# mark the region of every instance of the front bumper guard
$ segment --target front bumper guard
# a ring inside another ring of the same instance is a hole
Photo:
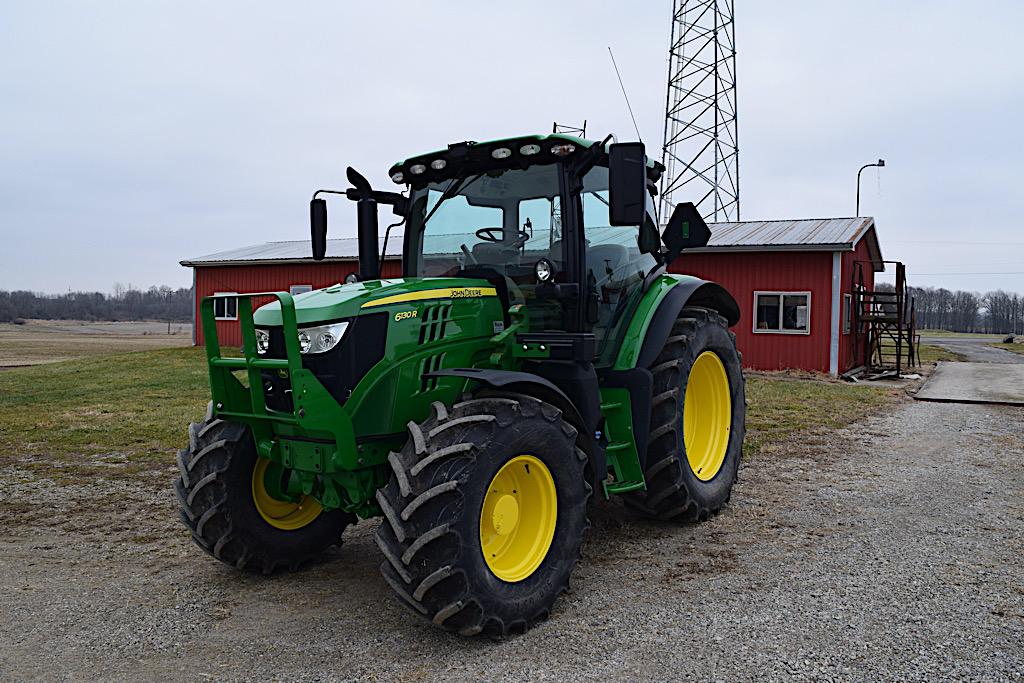
[[[200,308],[213,404],[213,416],[246,424],[252,429],[259,455],[291,468],[309,473],[326,474],[359,468],[357,448],[351,417],[311,372],[303,368],[293,296],[285,292],[263,292],[236,295],[243,342],[241,357],[224,356],[219,342],[214,311],[214,297],[203,298]],[[252,299],[259,297],[274,297],[280,302],[286,359],[261,358],[257,351]],[[292,412],[268,410],[261,372],[266,370],[282,373],[291,381]],[[323,500],[325,505],[335,506],[341,501]],[[247,387],[236,375],[245,373]]]

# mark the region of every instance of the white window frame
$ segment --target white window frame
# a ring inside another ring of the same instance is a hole
[[[212,296],[215,298],[230,299],[228,298],[234,299],[234,316],[216,316],[216,302],[214,302],[214,306],[215,320],[234,321],[238,320],[238,292],[215,292]],[[225,303],[225,315],[227,312],[227,303]]]
[[[811,307],[812,297],[810,291],[784,291],[758,290],[753,293],[752,330],[756,334],[771,334],[794,335],[801,335],[805,336],[810,335],[811,325]],[[761,296],[776,296],[780,297],[780,326],[781,322],[783,301],[782,297],[789,296],[802,296],[806,297],[807,305],[807,318],[805,330],[770,329],[758,329],[757,324],[758,298]]]
[[[842,317],[842,334],[846,335],[851,333],[852,328],[853,308],[853,297],[851,293],[844,293],[842,296],[842,307],[841,311]]]
[[[296,284],[289,286],[289,293],[293,296],[303,293],[309,292],[313,290],[312,284]]]

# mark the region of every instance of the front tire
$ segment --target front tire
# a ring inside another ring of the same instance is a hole
[[[674,521],[702,521],[718,513],[728,500],[737,477],[745,434],[745,390],[740,357],[725,319],[712,309],[686,306],[681,312],[663,349],[650,368],[654,378],[650,436],[645,472],[646,492],[628,498],[629,503],[647,516]]]
[[[269,461],[258,457],[250,430],[244,425],[214,418],[208,413],[206,421],[189,425],[189,447],[180,451],[177,457],[179,476],[174,485],[179,500],[181,518],[190,531],[194,542],[206,552],[222,562],[245,570],[270,574],[283,569],[292,571],[317,558],[330,546],[339,545],[343,529],[355,520],[354,516],[339,510],[322,511],[315,500],[304,498],[297,504],[274,500],[266,491],[261,481]]]
[[[382,574],[406,606],[443,629],[471,636],[482,632],[496,638],[524,631],[547,617],[557,597],[568,588],[569,577],[579,557],[584,532],[587,526],[586,506],[592,490],[585,478],[586,455],[575,446],[576,431],[554,406],[526,396],[477,398],[457,404],[449,410],[435,402],[433,415],[421,424],[409,423],[410,438],[400,452],[389,455],[393,478],[376,496],[384,514],[376,539],[385,559],[381,566]]]

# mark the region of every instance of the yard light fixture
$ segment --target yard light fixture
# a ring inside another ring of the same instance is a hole
[[[877,162],[866,164],[859,169],[857,176],[856,208],[855,217],[859,217],[860,215],[859,207],[860,203],[860,186],[861,174],[866,168],[873,167],[878,167],[880,168],[885,166],[885,160],[880,158]]]

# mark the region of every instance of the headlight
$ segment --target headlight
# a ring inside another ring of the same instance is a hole
[[[269,348],[270,336],[267,330],[255,328],[256,344],[256,350],[259,355],[265,355]]]
[[[538,282],[545,283],[552,279],[553,269],[551,262],[545,258],[540,258],[535,265],[535,272]]]
[[[335,347],[342,338],[349,323],[347,321],[327,325],[300,329],[298,335],[300,350],[302,354],[310,355],[324,353]]]

